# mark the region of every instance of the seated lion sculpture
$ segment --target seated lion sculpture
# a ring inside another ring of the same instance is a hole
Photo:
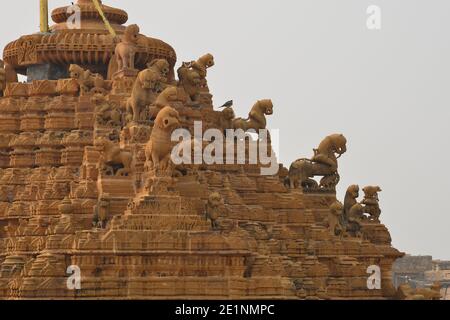
[[[251,110],[247,119],[238,118],[233,121],[233,129],[241,129],[247,131],[251,129],[257,132],[260,130],[266,129],[267,125],[266,115],[273,115],[273,104],[272,100],[268,99],[263,99],[265,100],[260,100],[255,103]]]
[[[224,208],[224,201],[222,197],[219,193],[215,192],[216,193],[213,193],[209,196],[208,201],[206,205],[205,212],[206,218],[211,221],[211,225],[213,230],[218,230],[220,227],[218,220],[221,216],[223,214]]]
[[[199,101],[201,84],[201,76],[195,71],[184,65],[178,69],[178,75],[179,79],[178,86],[181,90],[183,90],[186,97],[187,103],[194,105],[198,105]]]
[[[103,147],[102,155],[100,162],[100,167],[105,171],[107,175],[124,176],[129,176],[132,172],[132,164],[133,158],[131,152],[126,151],[121,149],[119,145],[103,137],[95,139],[95,145]]]
[[[127,113],[132,115],[133,121],[138,121],[142,120],[143,111],[145,111],[145,108],[150,105],[156,100],[160,86],[160,76],[153,70],[149,69],[145,69],[139,73],[137,77],[133,86],[131,97],[126,101],[126,107]]]
[[[345,228],[341,224],[343,212],[344,207],[341,202],[337,201],[331,205],[328,217],[328,225],[329,231],[332,236],[343,236],[345,232]]]
[[[160,82],[167,85],[172,79],[169,79],[170,71],[170,66],[169,62],[165,59],[154,59],[154,60],[147,64],[147,68],[152,70],[159,74],[160,78]]]
[[[99,74],[93,73],[89,70],[85,70],[80,66],[72,63],[69,67],[70,78],[77,80],[79,85],[81,94],[85,94],[93,91],[104,93],[105,91],[105,83],[103,77]]]
[[[146,146],[145,152],[146,156],[147,168],[156,172],[166,172],[170,171],[171,159],[170,160],[173,145],[172,142],[171,137],[173,130],[177,128],[180,124],[180,117],[178,112],[174,109],[168,106],[159,111],[157,116],[154,125],[149,141]]]
[[[178,101],[179,101],[179,95],[178,88],[173,86],[169,86],[160,93],[154,103],[155,107],[162,108],[166,106],[172,106],[172,104]]]
[[[116,45],[115,52],[115,59],[116,57],[118,71],[127,70],[131,70],[135,69],[135,58],[137,50],[137,44],[139,36],[140,29],[136,24],[132,24],[134,25],[127,26],[124,32],[121,42]]]
[[[379,198],[378,193],[382,191],[380,187],[378,186],[368,186],[364,188],[363,187],[364,197],[363,202],[361,202],[365,205],[364,212],[368,214],[369,214],[369,220],[377,222],[381,221],[379,219],[381,214],[381,210],[379,204]]]
[[[206,81],[207,74],[207,70],[215,65],[215,63],[213,55],[208,53],[199,58],[197,61],[193,61],[190,65],[192,69],[198,73],[201,79],[201,81],[200,86],[204,88],[208,87],[207,86],[207,79]]]
[[[224,132],[227,130],[232,129],[234,128],[233,123],[233,122],[235,118],[235,113],[232,107],[225,107],[219,116],[219,128]]]

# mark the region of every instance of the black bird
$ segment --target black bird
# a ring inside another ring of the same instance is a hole
[[[233,106],[233,100],[231,100],[227,102],[222,106],[219,108],[228,108]]]

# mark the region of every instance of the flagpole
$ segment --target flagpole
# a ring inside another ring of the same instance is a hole
[[[49,30],[48,19],[48,0],[40,0],[40,32],[45,33],[47,33]]]

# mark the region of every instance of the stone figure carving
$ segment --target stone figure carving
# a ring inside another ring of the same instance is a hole
[[[157,97],[157,93],[160,87],[160,78],[158,74],[153,70],[149,69],[145,69],[139,73],[135,82],[133,86],[131,97],[127,100],[126,107],[127,113],[132,114],[132,121],[139,121],[141,120],[146,107],[153,103]]]
[[[155,102],[154,103],[155,107],[162,108],[166,106],[172,106],[172,103],[179,101],[179,98],[178,91],[177,87],[172,86],[168,86],[170,87],[165,88],[158,96]]]
[[[233,122],[235,118],[235,113],[232,107],[225,107],[220,114],[219,119],[219,128],[224,132],[229,129],[233,129],[234,127]]]
[[[305,189],[318,190],[316,189],[334,190],[340,179],[339,175],[337,171],[338,167],[338,160],[347,150],[347,141],[343,134],[335,134],[327,137],[322,141],[318,148],[314,150],[315,155],[311,160],[307,159],[300,159],[295,161],[290,168],[289,178],[291,189],[300,186]],[[319,184],[312,178],[316,176],[323,176]]]
[[[207,70],[215,65],[215,63],[213,55],[208,53],[209,54],[206,54],[201,57],[196,61],[191,62],[190,67],[200,75],[201,81],[200,86],[203,87],[207,87],[207,83],[206,79],[207,75]]]
[[[118,71],[127,70],[135,70],[135,58],[137,50],[137,44],[140,30],[136,23],[127,27],[124,32],[121,42],[116,45],[115,52],[116,62],[117,60]]]
[[[160,79],[161,83],[165,84],[169,83],[170,66],[169,62],[165,59],[156,59],[147,64],[147,68],[152,70],[156,72],[160,77]]]
[[[119,145],[103,137],[95,139],[95,145],[103,147],[102,155],[100,161],[100,168],[102,168],[107,175],[112,176],[129,176],[132,172],[132,160],[133,158],[131,153],[127,151],[121,149]]]
[[[378,186],[368,186],[362,189],[365,195],[364,194],[364,198],[362,202],[365,206],[364,211],[366,213],[369,215],[369,220],[377,222],[380,222],[379,217],[380,219],[381,211],[379,204],[379,198],[378,193],[382,191],[380,187]]]
[[[106,227],[107,217],[110,205],[110,203],[107,199],[103,198],[102,197],[94,207],[93,227],[96,228],[104,229]]]
[[[178,112],[174,109],[167,106],[159,112],[156,118],[149,142],[147,144],[145,152],[146,154],[147,166],[149,169],[153,169],[157,172],[161,171],[164,172],[170,170],[170,159],[172,148],[172,144],[171,137],[173,130],[177,128],[180,124],[180,117]]]
[[[359,197],[359,193],[360,189],[358,185],[352,185],[347,189],[344,201],[344,213],[343,211],[344,220],[348,220],[349,215],[351,208],[358,204],[357,198]]]
[[[215,192],[210,195],[207,202],[205,210],[206,218],[211,221],[211,225],[213,230],[219,230],[220,226],[219,225],[218,220],[221,216],[223,212],[224,206],[224,201],[222,197],[219,193]]]
[[[255,103],[251,110],[247,119],[238,118],[234,120],[233,125],[234,129],[241,129],[245,131],[252,129],[257,132],[260,130],[266,129],[267,124],[266,115],[273,115],[273,102],[269,99],[264,100],[260,100]]]
[[[346,145],[347,141],[343,134],[335,134],[327,137],[321,142],[318,148],[314,150],[315,155],[312,159],[313,162],[318,163],[324,164],[330,166],[332,170],[336,171],[338,168],[338,164],[337,160],[347,151]]]
[[[122,127],[122,114],[119,106],[106,100],[105,95],[97,94],[92,97],[91,101],[96,105],[95,112],[95,116],[96,124],[101,126],[116,127]]]
[[[187,102],[195,105],[199,103],[199,99],[201,83],[201,76],[195,71],[189,68],[185,64],[178,69],[178,73],[179,81],[178,85],[184,92],[187,98]]]
[[[330,233],[333,236],[340,236],[344,235],[345,231],[345,229],[341,222],[342,220],[343,213],[344,207],[342,203],[338,201],[335,201],[330,207],[330,209],[328,219],[328,225]]]
[[[105,85],[103,77],[101,75],[93,73],[89,70],[84,69],[78,65],[72,63],[69,67],[70,78],[77,80],[79,85],[81,94],[85,94],[90,92],[95,89],[99,93],[105,93]]]

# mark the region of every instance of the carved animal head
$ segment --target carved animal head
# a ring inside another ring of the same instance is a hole
[[[127,26],[124,32],[124,41],[128,43],[132,43],[136,44],[139,36],[140,29],[138,25],[134,24],[133,25]]]
[[[142,88],[148,90],[157,90],[159,86],[160,78],[160,77],[154,70],[150,69],[145,69],[138,74],[138,78],[137,80]]]
[[[181,83],[185,85],[199,86],[201,82],[201,77],[198,72],[195,71],[188,68],[188,67],[183,66],[178,69],[178,74],[180,82]]]
[[[215,65],[214,56],[212,54],[208,53],[209,54],[206,54],[199,59],[198,62],[204,66],[206,67],[204,68],[210,68],[214,66]]]
[[[222,205],[223,203],[223,199],[221,195],[219,193],[215,192],[211,194],[208,199],[208,205],[211,207],[216,208]]]
[[[344,208],[342,203],[338,201],[335,201],[330,207],[330,212],[335,216],[341,216],[343,214],[343,210]]]
[[[364,188],[363,189],[364,195],[365,193],[364,199],[368,200],[370,199],[374,200],[379,201],[379,198],[378,193],[383,191],[382,190],[379,186],[368,186]]]
[[[339,155],[343,155],[347,150],[347,140],[343,134],[335,134],[328,137],[331,140],[333,149],[335,149],[333,151]]]
[[[167,78],[170,72],[170,65],[168,61],[164,59],[156,59],[147,64],[147,66],[149,69],[153,69],[159,72],[162,78]]]
[[[265,115],[273,115],[273,104],[272,100],[268,99],[263,99],[265,100],[259,100],[258,103],[257,103]]]
[[[160,111],[159,112],[155,120],[155,128],[157,128],[161,129],[165,131],[171,131],[175,129],[180,126],[180,117],[178,111],[177,111],[171,107],[167,106]]]
[[[359,197],[359,193],[360,189],[358,185],[351,185],[347,190],[346,197],[351,197],[349,198],[355,199]]]
[[[69,72],[70,78],[75,79],[81,79],[84,72],[84,69],[80,67],[81,66],[75,64],[71,64],[69,67]]]

